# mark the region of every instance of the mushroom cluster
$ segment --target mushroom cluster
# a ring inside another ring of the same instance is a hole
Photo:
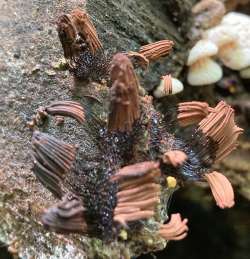
[[[132,257],[148,251],[163,248],[168,240],[180,240],[186,237],[188,220],[178,214],[168,215],[168,201],[175,190],[189,181],[207,181],[218,206],[222,208],[231,208],[234,204],[234,195],[232,186],[228,179],[220,173],[214,171],[213,166],[235,149],[238,136],[242,133],[242,129],[238,128],[234,121],[234,111],[229,105],[222,101],[214,108],[203,102],[187,102],[178,104],[171,115],[171,119],[179,129],[193,125],[189,138],[179,137],[172,133],[172,124],[167,116],[162,114],[154,107],[151,96],[144,96],[139,93],[140,84],[131,60],[135,59],[135,63],[145,65],[167,55],[173,46],[171,41],[165,40],[149,44],[140,48],[139,52],[114,53],[110,61],[105,55],[93,24],[85,11],[78,9],[60,17],[58,23],[58,31],[68,66],[75,83],[85,90],[78,94],[78,101],[57,101],[45,107],[40,107],[29,125],[32,132],[32,146],[31,155],[33,162],[33,171],[40,183],[50,191],[59,201],[46,210],[41,217],[42,223],[48,230],[63,234],[79,233],[95,240],[98,239],[112,247],[119,246],[121,258],[124,253]],[[70,117],[78,122],[82,137],[77,140],[77,145],[67,143],[41,131],[56,126],[48,118],[52,116]],[[193,72],[200,73],[200,80],[207,76],[201,66],[211,67],[218,78],[221,72],[216,72],[216,65],[210,57],[219,51],[214,44],[207,43],[206,56],[200,47],[193,51],[189,61]],[[155,90],[154,95],[159,97],[180,92],[184,86],[177,80],[166,74],[162,79],[161,85]],[[93,76],[93,65],[97,63],[102,64],[103,71]],[[93,82],[96,77],[99,83]],[[107,78],[108,82],[104,82],[103,78]]]
[[[250,29],[249,31],[250,23],[250,17],[244,14],[232,12],[224,16],[220,24],[219,25],[204,32],[204,37],[213,42],[217,45],[219,50],[218,55],[219,60],[227,67],[234,70],[241,70],[249,66],[250,66],[250,41],[249,37]]]
[[[214,83],[218,81],[222,78],[222,70],[219,65],[207,57],[215,56],[224,66],[233,70],[240,71],[240,75],[244,78],[249,78],[249,74],[248,70],[250,65],[250,42],[249,38],[250,32],[250,17],[247,15],[235,12],[231,12],[222,17],[221,23],[216,26],[204,31],[202,35],[202,40],[198,41],[191,50],[188,57],[187,66],[189,66],[188,77],[188,81],[190,85],[206,85]],[[206,62],[202,62],[198,69],[194,69],[194,62],[191,61],[197,56],[197,61],[206,59]]]

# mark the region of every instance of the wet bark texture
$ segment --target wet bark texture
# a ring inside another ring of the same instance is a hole
[[[54,100],[60,100],[71,99],[69,87],[72,83],[71,79],[67,71],[62,71],[58,68],[58,64],[63,54],[57,35],[55,23],[57,17],[61,14],[69,11],[78,6],[86,8],[93,19],[105,48],[111,53],[127,50],[137,50],[140,45],[162,39],[172,39],[175,43],[175,47],[171,56],[153,65],[147,75],[142,74],[145,88],[150,90],[157,84],[160,76],[167,73],[179,74],[183,67],[187,52],[187,37],[186,33],[191,24],[190,10],[194,1],[190,0],[181,1],[139,0],[91,0],[87,1],[73,0],[68,1],[30,0],[24,1],[8,0],[0,0],[0,133],[0,241],[9,246],[12,253],[18,252],[20,258],[82,258],[93,257],[91,249],[99,244],[90,244],[86,238],[75,235],[65,237],[46,232],[39,222],[39,216],[42,210],[54,202],[54,198],[40,185],[31,172],[32,162],[29,154],[31,134],[27,128],[26,124],[39,106],[47,104]],[[104,251],[103,258],[110,258]],[[71,130],[78,134],[73,125]]]

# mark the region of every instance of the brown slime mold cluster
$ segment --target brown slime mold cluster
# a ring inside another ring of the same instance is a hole
[[[222,208],[233,207],[234,197],[232,186],[225,176],[213,170],[214,163],[220,161],[235,148],[237,139],[242,130],[235,125],[233,109],[222,101],[214,108],[203,102],[192,102],[180,103],[174,108],[170,117],[176,127],[180,128],[195,125],[188,138],[177,137],[173,132],[173,125],[165,114],[161,114],[154,108],[151,96],[141,96],[140,84],[135,72],[131,59],[146,67],[152,62],[169,54],[173,46],[173,41],[164,40],[141,47],[138,52],[118,53],[107,56],[88,14],[84,10],[76,9],[69,14],[62,15],[58,20],[58,33],[68,65],[69,70],[77,87],[85,90],[79,101],[58,101],[38,109],[29,126],[33,133],[31,154],[34,165],[33,170],[37,178],[59,201],[44,212],[41,218],[43,224],[48,230],[63,234],[78,233],[94,239],[100,239],[104,244],[121,246],[131,256],[163,248],[168,240],[181,240],[188,234],[187,219],[182,220],[180,214],[168,215],[168,199],[177,188],[184,185],[188,181],[207,181],[218,206]],[[46,123],[49,128],[51,122],[47,120],[52,116],[70,117],[76,120],[83,131],[87,131],[88,135],[92,140],[97,151],[95,155],[87,159],[91,147],[84,145],[86,138],[79,139],[77,145],[69,144],[41,131]]]

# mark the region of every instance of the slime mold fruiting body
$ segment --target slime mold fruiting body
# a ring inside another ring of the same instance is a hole
[[[85,12],[78,9],[59,18],[58,27],[59,35],[70,70],[78,85],[90,92],[81,97],[81,104],[74,101],[65,101],[55,102],[48,106],[39,108],[37,114],[29,125],[33,131],[32,146],[33,170],[39,181],[57,197],[61,200],[46,211],[42,217],[42,222],[49,230],[64,234],[73,233],[80,233],[93,238],[101,239],[104,243],[116,245],[129,250],[130,256],[153,250],[163,248],[167,240],[179,240],[184,238],[188,232],[187,219],[182,220],[179,214],[173,214],[169,223],[163,224],[168,219],[167,210],[168,200],[179,183],[187,181],[202,181],[207,180],[210,184],[215,198],[219,206],[224,208],[233,206],[233,194],[230,183],[218,173],[213,173],[212,165],[233,150],[238,136],[243,131],[234,124],[234,112],[226,103],[221,102],[214,108],[209,107],[207,103],[195,102],[179,103],[171,116],[176,126],[181,127],[197,124],[189,139],[179,138],[172,134],[173,126],[166,117],[155,109],[150,96],[140,96],[139,83],[128,54],[119,53],[114,55],[110,63],[105,56],[93,25]],[[93,147],[85,146],[86,138],[79,139],[77,145],[68,144],[50,135],[37,130],[37,126],[42,126],[49,116],[70,116],[78,121],[83,132],[87,133],[92,142]],[[166,40],[141,48],[139,53],[150,61],[166,55],[172,46],[172,42]],[[104,68],[101,73],[95,72],[96,80],[101,80],[103,76],[109,80],[108,85],[92,83],[87,86],[86,79],[92,82],[93,64],[97,62]],[[86,62],[87,56],[94,57]],[[216,183],[219,178],[219,188]],[[96,150],[94,155],[91,149]]]

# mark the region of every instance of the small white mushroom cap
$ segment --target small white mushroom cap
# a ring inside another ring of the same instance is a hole
[[[237,44],[238,37],[236,32],[232,30],[230,30],[225,26],[217,26],[204,32],[202,36],[203,36],[203,38],[212,42],[216,45],[219,49],[228,44]]]
[[[218,47],[212,42],[208,40],[199,40],[191,50],[188,57],[187,64],[189,66],[193,65],[195,63],[200,60],[217,54],[218,52]]]
[[[201,62],[198,62],[193,65],[189,68],[188,75],[187,79],[189,84],[195,86],[207,85],[212,84],[220,80],[221,79],[223,74],[222,69],[219,64],[216,63],[216,62],[209,58],[206,59]]]
[[[237,12],[228,12],[223,18],[221,22],[221,25],[225,25],[234,26],[243,26],[248,24],[250,20],[249,16],[245,14]]]
[[[232,31],[237,34],[238,42],[238,44],[242,47],[246,48],[250,48],[250,16],[240,13],[235,12],[231,12],[224,16],[224,17],[222,21],[221,26],[225,27],[228,31]]]
[[[182,92],[184,88],[183,83],[179,80],[175,78],[171,77],[173,78],[170,77],[171,82],[171,89],[170,93],[168,89],[166,89],[166,83],[163,76],[159,85],[156,89],[153,94],[156,98],[161,98],[169,95],[173,95]]]
[[[202,85],[206,85],[214,83],[218,81],[222,78],[222,70],[220,66],[214,61],[210,57],[218,53],[218,48],[212,41],[208,40],[199,40],[196,44],[191,50],[188,58],[187,65],[189,66],[188,77],[188,83],[195,86]]]
[[[246,79],[250,79],[250,67],[247,68],[242,70],[241,69],[240,74],[241,78]]]
[[[240,46],[232,46],[221,50],[219,53],[219,58],[225,66],[231,69],[236,70],[241,70],[249,66],[250,66],[250,48],[244,48]]]

